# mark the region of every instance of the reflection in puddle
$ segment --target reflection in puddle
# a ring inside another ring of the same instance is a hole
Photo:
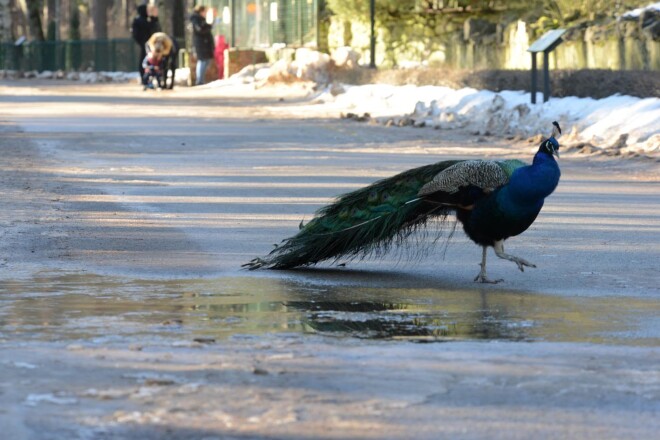
[[[532,326],[531,322],[518,323],[502,317],[493,316],[488,312],[479,311],[467,313],[456,312],[448,313],[440,307],[421,307],[410,304],[363,302],[287,302],[287,306],[305,313],[304,326],[319,332],[335,334],[344,334],[362,338],[409,338],[421,340],[437,340],[454,338],[467,339],[494,339],[523,340],[527,338],[523,329]]]
[[[0,284],[0,340],[91,340],[97,342],[126,342],[129,337],[142,336],[154,339],[224,338],[241,335],[278,332],[309,333],[347,337],[382,339],[404,339],[421,342],[457,340],[569,341],[644,345],[658,345],[660,341],[657,326],[650,325],[660,313],[660,306],[656,301],[629,297],[571,298],[533,293],[510,293],[486,290],[450,290],[407,288],[375,288],[302,284],[287,280],[268,278],[232,278],[181,280],[132,280],[113,277],[72,274],[41,277],[29,280],[5,281]]]

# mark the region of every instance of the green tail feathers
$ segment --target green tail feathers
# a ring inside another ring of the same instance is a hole
[[[365,256],[373,252],[384,251],[408,236],[433,216],[446,216],[448,212],[445,207],[428,203],[418,199],[417,194],[421,187],[432,179],[434,175],[459,161],[445,161],[409,170],[390,178],[379,181],[365,188],[340,196],[336,202],[319,210],[311,221],[304,225],[301,221],[299,233],[285,240],[265,257],[254,259],[242,266],[251,270],[261,268],[284,269],[313,264],[325,260],[343,257],[351,258]]]

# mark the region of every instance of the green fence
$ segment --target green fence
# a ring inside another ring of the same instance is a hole
[[[295,47],[309,46],[316,47],[317,43],[317,32],[318,0],[202,0],[197,2],[206,5],[210,10],[209,19],[213,18],[213,35],[225,35],[227,42],[234,47],[243,48],[260,48],[269,47],[275,44],[282,44]],[[232,28],[234,40],[232,42]]]
[[[0,69],[30,71],[55,71],[59,70],[70,71],[88,70],[97,71],[137,71],[138,65],[139,49],[132,39],[113,39],[111,40],[87,40],[31,42],[17,46],[11,43],[0,44]]]
[[[206,5],[210,8],[209,19],[213,20],[213,35],[225,35],[227,41],[231,46],[239,48],[266,48],[275,45],[283,45],[291,47],[317,46],[318,30],[317,22],[318,14],[318,0],[202,0],[198,2]],[[39,71],[78,71],[82,70],[103,71],[135,71],[138,67],[139,49],[132,39],[114,39],[110,40],[89,40],[30,42],[17,46],[11,43],[0,43],[0,69],[6,70]]]

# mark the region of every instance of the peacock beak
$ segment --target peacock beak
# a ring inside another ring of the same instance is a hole
[[[560,158],[560,155],[558,149],[554,149],[553,147],[553,154],[558,158]]]

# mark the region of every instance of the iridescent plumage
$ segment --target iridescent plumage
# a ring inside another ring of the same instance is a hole
[[[559,145],[554,137],[560,132],[558,123],[553,123],[553,135],[541,143],[531,166],[517,160],[483,160],[445,161],[409,170],[338,198],[336,202],[321,209],[309,223],[300,225],[300,230],[296,235],[285,240],[265,257],[254,259],[243,266],[249,269],[267,268],[286,269],[313,264],[330,259],[361,257],[386,251],[393,245],[402,244],[405,239],[434,219],[443,220],[454,212],[469,237],[484,248],[480,273],[474,281],[491,282],[486,276],[486,248],[493,247],[498,257],[515,262],[520,269],[535,266],[523,259],[504,253],[503,242],[506,238],[520,234],[531,225],[540,211],[545,198],[553,192],[559,180],[560,172],[553,155],[558,155]]]

